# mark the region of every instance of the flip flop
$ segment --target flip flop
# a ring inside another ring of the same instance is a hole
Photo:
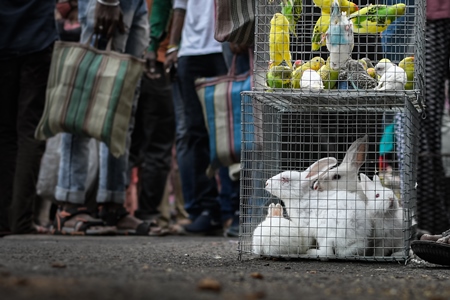
[[[411,248],[416,255],[422,259],[428,262],[435,264],[450,266],[450,244],[444,243],[438,243],[434,241],[422,240],[411,241]]]

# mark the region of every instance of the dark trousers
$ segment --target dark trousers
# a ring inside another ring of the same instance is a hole
[[[427,21],[426,32],[427,43],[425,49],[426,58],[425,75],[426,87],[425,100],[427,117],[420,120],[420,134],[419,153],[417,183],[417,212],[418,226],[422,229],[429,231],[433,234],[439,234],[450,228],[450,204],[448,192],[442,161],[441,152],[441,129],[442,119],[445,101],[445,80],[449,73],[450,45],[450,40],[439,38],[450,34],[450,19]]]
[[[52,46],[42,51],[17,58],[0,61],[0,99],[1,103],[0,116],[0,230],[10,229],[15,233],[28,233],[34,231],[33,220],[33,207],[36,197],[36,186],[41,158],[45,149],[45,142],[36,140],[34,136],[35,130],[43,112],[45,101],[45,94],[51,59]],[[8,222],[8,209],[10,213]]]
[[[144,74],[141,84],[141,89],[135,116],[135,123],[132,138],[130,153],[131,166],[139,165],[139,181],[138,208],[135,214],[138,218],[145,219],[151,218],[158,213],[158,207],[162,200],[168,175],[171,167],[172,149],[175,138],[175,116],[172,98],[172,91],[170,81],[165,77],[162,63],[156,63],[156,72],[162,76],[156,79],[149,79]]]
[[[220,215],[220,205],[218,199],[218,193],[217,184],[214,178],[208,178],[206,174],[206,170],[209,164],[209,135],[206,128],[201,105],[195,87],[195,79],[199,77],[209,77],[227,74],[227,68],[222,53],[194,56],[183,56],[178,59],[178,83],[180,88],[181,98],[176,100],[176,104],[177,122],[183,123],[178,125],[176,146],[177,156],[177,160],[179,167],[186,212],[187,211],[192,219],[198,217],[204,210],[208,210],[214,215]]]

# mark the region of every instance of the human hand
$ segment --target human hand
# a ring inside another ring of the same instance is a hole
[[[109,39],[114,33],[116,29],[121,33],[125,33],[125,26],[123,22],[123,15],[119,5],[115,6],[111,6],[102,4],[97,1],[95,12],[95,16],[94,33],[103,35]],[[119,0],[102,0],[102,2],[114,3]]]
[[[167,75],[169,74],[171,69],[174,68],[176,69],[177,68],[178,50],[174,50],[176,51],[173,51],[168,54],[166,54],[166,58],[164,64],[164,68]]]
[[[156,79],[161,77],[161,74],[157,73],[156,72],[156,56],[155,52],[151,51],[150,51],[145,54],[146,67],[145,71],[145,75],[150,79]]]

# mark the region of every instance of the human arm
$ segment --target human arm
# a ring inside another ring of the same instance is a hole
[[[182,31],[185,17],[186,10],[186,6],[183,5],[183,1],[176,1],[174,5],[173,15],[170,34],[169,44],[168,49],[166,54],[166,58],[164,66],[167,73],[169,72],[171,68],[177,64],[178,50],[181,40]],[[187,1],[184,1],[185,5]]]

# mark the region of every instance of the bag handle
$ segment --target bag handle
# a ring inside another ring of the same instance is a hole
[[[236,66],[237,54],[233,54],[232,62],[229,70],[228,75],[231,76],[237,75],[236,73],[235,75]],[[249,71],[250,75],[253,75],[253,54],[252,47],[248,47],[249,61]]]
[[[233,54],[232,62],[228,73],[229,76],[233,76],[236,75],[235,72],[236,66],[237,54]]]
[[[86,43],[87,46],[91,46],[92,41],[92,40],[95,34],[95,40],[93,45],[92,46],[98,49],[99,35],[97,34],[92,33]],[[105,49],[103,50],[107,51],[111,51],[113,47],[112,48],[112,43],[113,37],[109,38]]]

